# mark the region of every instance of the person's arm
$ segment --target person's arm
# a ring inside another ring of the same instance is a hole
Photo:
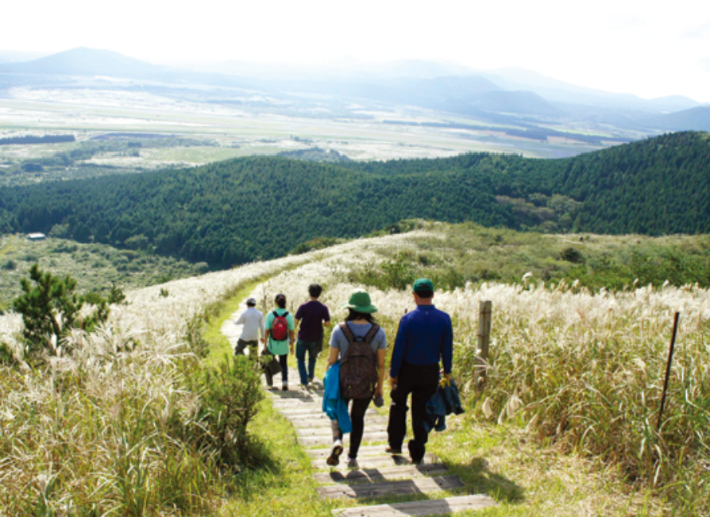
[[[379,377],[377,386],[375,392],[375,396],[382,397],[383,395],[385,368],[386,349],[377,349],[378,371],[378,375]]]
[[[449,381],[452,369],[453,347],[453,332],[451,320],[448,317],[446,330],[444,336],[444,341],[442,349],[441,357],[443,364],[443,369],[444,377]]]
[[[330,327],[331,325],[330,316],[328,308],[326,306],[325,311],[325,316],[323,324],[327,327]]]
[[[270,329],[266,329],[265,332],[263,340],[264,346],[264,353],[267,353],[268,351],[268,346],[270,331]]]
[[[268,352],[268,346],[271,327],[273,321],[273,317],[270,312],[265,319],[265,329],[263,341],[264,343],[264,353]]]
[[[340,349],[338,342],[338,335],[343,332],[337,326],[331,334],[329,354],[327,364],[327,370],[338,360]]]
[[[297,326],[298,328],[303,317],[302,310],[302,304],[298,309],[294,317],[294,321],[296,328]]]
[[[295,355],[295,322],[293,317],[290,313],[287,317],[287,321],[289,324],[289,337],[290,351],[291,355]]]
[[[236,321],[235,320],[235,325],[242,325],[246,322],[245,319],[245,312],[243,312],[243,314],[242,312]]]
[[[331,366],[337,362],[339,355],[340,349],[331,347],[330,350],[327,363],[327,370]]]

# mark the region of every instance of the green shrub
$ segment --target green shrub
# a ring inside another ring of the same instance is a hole
[[[199,448],[207,453],[213,452],[223,467],[234,468],[249,463],[249,455],[247,425],[257,413],[257,406],[263,397],[260,375],[246,357],[226,357],[218,367],[204,369],[193,390],[197,390],[201,395],[201,404],[198,417],[194,419],[202,425],[196,425],[186,431]]]
[[[62,279],[40,269],[37,263],[30,268],[30,279],[25,278],[21,279],[22,293],[13,302],[13,309],[23,316],[24,325],[23,336],[30,346],[30,353],[37,352],[44,348],[51,349],[52,341],[56,345],[73,329],[77,328],[90,332],[98,325],[107,319],[109,311],[106,301],[97,292],[81,296],[75,293],[76,280],[68,276]],[[96,310],[84,318],[79,314],[86,303],[94,305]]]
[[[563,250],[560,254],[560,258],[565,261],[575,263],[584,263],[585,261],[584,257],[580,251],[572,247],[568,247]]]
[[[117,286],[115,282],[112,282],[109,294],[107,301],[110,304],[122,304],[125,302],[126,298],[125,294],[121,288]]]

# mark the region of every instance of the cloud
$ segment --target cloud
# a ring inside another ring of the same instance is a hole
[[[692,29],[687,30],[682,33],[682,37],[688,39],[696,40],[697,39],[702,39],[706,37],[710,36],[710,21],[703,24]]]

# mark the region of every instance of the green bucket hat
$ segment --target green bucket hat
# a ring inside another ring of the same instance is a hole
[[[343,303],[341,307],[346,307],[361,313],[375,313],[378,309],[371,303],[371,299],[369,295],[365,290],[358,289],[351,292],[348,303]]]

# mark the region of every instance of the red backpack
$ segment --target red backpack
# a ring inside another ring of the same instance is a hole
[[[346,323],[341,323],[340,327],[349,343],[347,351],[341,359],[340,374],[340,384],[341,396],[345,399],[370,399],[374,394],[378,379],[378,375],[376,354],[372,349],[371,343],[380,327],[374,323],[364,338],[356,338]]]
[[[273,311],[274,319],[270,330],[270,334],[271,338],[275,341],[285,341],[288,337],[289,327],[287,317],[289,313],[287,312],[280,316],[277,311]]]

